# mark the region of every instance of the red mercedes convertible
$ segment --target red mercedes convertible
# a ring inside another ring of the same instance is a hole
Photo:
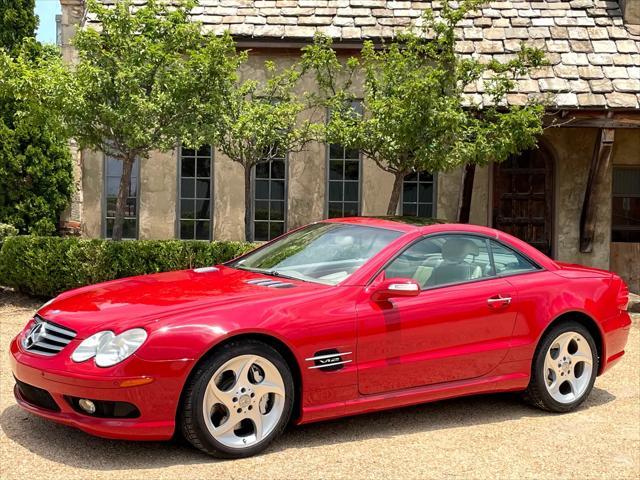
[[[529,402],[550,412],[567,412],[579,406],[589,394],[597,377],[622,358],[631,322],[626,310],[628,290],[621,278],[611,272],[556,262],[515,237],[489,228],[467,225],[407,223],[394,218],[347,218],[319,222],[297,229],[239,258],[222,265],[122,279],[69,291],[44,305],[11,344],[11,363],[16,382],[15,395],[20,406],[32,413],[106,438],[164,440],[179,432],[196,447],[212,455],[229,458],[244,457],[262,451],[292,421],[298,424],[484,392],[522,391]]]

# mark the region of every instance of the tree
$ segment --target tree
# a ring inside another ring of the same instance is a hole
[[[41,45],[33,38],[37,23],[33,0],[0,0],[0,222],[7,222],[18,228],[20,233],[32,233],[42,235],[54,234],[57,228],[59,216],[68,205],[73,189],[72,161],[57,111],[52,100],[58,97],[54,80],[64,73],[60,53],[55,47]]]
[[[253,241],[253,234],[251,224],[253,217],[253,208],[251,182],[251,171],[257,164],[269,162],[287,153],[300,151],[312,140],[320,138],[322,126],[309,119],[302,119],[302,113],[313,108],[306,95],[298,95],[295,90],[303,71],[296,65],[279,71],[274,63],[269,61],[264,64],[267,77],[264,82],[253,79],[236,82],[228,96],[223,99],[223,110],[222,125],[211,134],[216,140],[216,146],[233,161],[239,163],[244,170],[245,228],[246,241]]]
[[[485,63],[470,57],[460,57],[455,53],[456,27],[466,14],[485,2],[478,0],[466,0],[455,9],[445,0],[437,18],[431,10],[425,11],[423,26],[420,30],[411,29],[392,42],[376,46],[370,41],[365,42],[358,58],[351,58],[345,64],[339,61],[329,39],[319,36],[312,45],[305,48],[303,55],[304,68],[314,72],[325,104],[332,112],[326,131],[328,141],[357,149],[370,158],[382,169],[394,175],[394,183],[386,214],[396,215],[404,178],[412,172],[450,170],[465,164],[485,164],[492,161],[499,162],[524,149],[534,146],[542,128],[543,106],[534,103],[509,107],[505,104],[507,93],[513,89],[517,77],[543,64],[544,57],[541,51],[522,45],[516,58],[504,63],[495,60]],[[351,80],[357,72],[364,75],[363,115],[356,114],[349,100],[355,98]],[[464,95],[465,88],[479,82],[483,84],[486,99],[484,107],[468,102]]]
[[[65,106],[65,115],[71,135],[81,147],[99,150],[123,162],[123,170],[119,187],[112,236],[114,240],[121,240],[127,194],[133,165],[137,158],[148,158],[152,150],[166,151],[174,148],[178,139],[193,146],[204,140],[199,126],[206,117],[209,128],[221,115],[220,106],[228,88],[235,81],[237,67],[240,59],[230,36],[205,36],[198,23],[190,21],[190,12],[196,2],[189,0],[178,0],[170,3],[150,0],[143,5],[127,0],[108,6],[89,0],[88,9],[101,29],[89,28],[79,30],[73,41],[80,58],[71,75],[73,94]]]
[[[0,0],[0,48],[4,48],[8,51],[12,51],[19,46],[24,38],[33,36],[39,20],[35,14],[35,0]]]

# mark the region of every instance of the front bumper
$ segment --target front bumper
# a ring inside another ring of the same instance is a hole
[[[74,427],[93,435],[107,438],[133,440],[165,440],[172,437],[175,427],[175,419],[181,390],[192,364],[192,360],[148,361],[135,356],[130,357],[126,362],[135,363],[135,368],[130,368],[136,375],[117,376],[109,375],[83,375],[53,368],[47,368],[46,363],[52,357],[43,357],[22,351],[16,338],[11,342],[10,353],[10,362],[14,377],[25,384],[45,390],[50,394],[59,410],[44,408],[28,401],[21,393],[19,388],[13,389],[19,406],[30,412],[53,421]],[[125,402],[135,405],[140,411],[138,418],[100,418],[77,412],[68,401],[67,397],[76,397],[97,400]],[[131,386],[122,386],[123,382],[130,384],[140,379],[151,382],[143,385]],[[55,359],[51,365],[57,365]]]

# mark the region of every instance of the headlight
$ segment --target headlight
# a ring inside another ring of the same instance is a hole
[[[110,331],[105,331],[99,332],[86,339],[76,348],[71,357],[75,362],[81,362],[89,359],[95,356],[95,362],[98,367],[108,367],[116,364],[124,360],[134,353],[144,342],[147,338],[147,334],[145,330],[141,328],[134,328],[117,335]]]

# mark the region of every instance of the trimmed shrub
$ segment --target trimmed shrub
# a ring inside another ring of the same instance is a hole
[[[0,251],[0,284],[31,295],[50,297],[70,289],[123,277],[206,266],[222,263],[251,250],[256,245],[240,242],[212,242],[169,240],[143,240],[114,242],[110,240],[28,236],[7,237]]]
[[[12,225],[4,223],[0,223],[0,246],[2,241],[6,238],[11,236],[15,236],[19,233],[17,228]]]

